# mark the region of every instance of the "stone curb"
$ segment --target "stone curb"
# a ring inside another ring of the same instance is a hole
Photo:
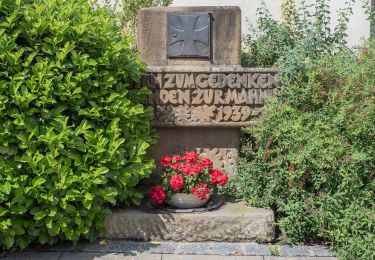
[[[312,246],[296,246],[249,243],[236,243],[214,242],[193,243],[187,242],[138,242],[122,240],[103,240],[99,242],[89,243],[86,242],[80,243],[75,251],[71,243],[60,243],[54,246],[45,248],[42,253],[61,252],[99,253],[105,253],[109,254],[114,253],[129,255],[147,254],[178,255],[187,255],[238,256],[257,256],[272,257],[272,253],[287,259],[291,257],[313,257],[317,258],[334,257],[327,247],[318,245]],[[28,248],[26,252],[38,254],[34,248]]]

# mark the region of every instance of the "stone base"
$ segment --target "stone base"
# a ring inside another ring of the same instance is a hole
[[[110,217],[107,218],[105,225],[108,232],[105,238],[151,241],[163,241],[167,240],[176,241],[187,241],[192,242],[215,241],[238,242],[244,241],[249,242],[258,240],[265,241],[270,241],[275,238],[274,227],[274,216],[272,210],[248,207],[243,202],[237,203],[227,203],[218,210],[209,212],[199,213],[157,213],[151,210],[143,210],[134,208],[130,208],[125,210],[115,210]]]

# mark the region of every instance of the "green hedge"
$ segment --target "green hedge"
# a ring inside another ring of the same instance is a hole
[[[41,243],[53,243],[60,238],[76,241],[81,237],[92,239],[103,232],[103,220],[108,213],[111,205],[124,205],[131,202],[139,203],[142,195],[133,188],[141,179],[148,176],[154,164],[146,155],[146,150],[154,141],[148,124],[152,111],[143,108],[141,102],[149,90],[129,90],[129,85],[139,80],[145,68],[136,55],[129,47],[129,40],[123,37],[121,32],[105,9],[90,6],[87,0],[0,0],[0,216],[0,244],[5,248],[16,246],[23,248],[36,239]]]
[[[328,57],[313,69],[298,74],[295,80],[284,84],[284,89],[272,100],[268,103],[265,114],[254,128],[244,129],[243,157],[240,167],[238,181],[240,196],[254,206],[269,206],[275,209],[278,227],[284,240],[294,243],[305,241],[309,242],[318,240],[329,241],[340,259],[375,259],[375,253],[375,122],[375,41],[364,47],[358,58],[349,51],[342,51],[333,57]]]

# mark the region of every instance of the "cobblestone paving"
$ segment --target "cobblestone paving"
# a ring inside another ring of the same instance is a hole
[[[29,248],[23,252],[15,252],[7,254],[3,259],[8,260],[111,260],[212,260],[246,260],[244,259],[253,260],[337,260],[334,256],[326,247],[320,246],[297,246],[275,245],[269,245],[253,243],[220,243],[212,242],[200,243],[178,242],[135,242],[120,240],[104,240],[94,243],[80,243],[75,250],[70,243],[60,243],[54,246],[45,248],[41,251]]]

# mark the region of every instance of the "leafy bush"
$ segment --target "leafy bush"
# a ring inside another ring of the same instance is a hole
[[[245,128],[245,134],[250,134],[250,138],[245,138],[237,185],[241,196],[252,205],[273,207],[277,216],[277,224],[285,240],[294,243],[319,239],[330,241],[333,248],[341,259],[375,259],[375,184],[374,180],[375,168],[375,70],[375,40],[363,48],[358,58],[349,51],[342,51],[321,61],[320,65],[306,71],[299,72],[295,77],[296,81],[286,81],[282,92],[269,102],[265,113],[255,128]]]
[[[280,68],[281,73],[285,81],[285,76],[291,78],[300,71],[308,69],[318,63],[321,55],[332,55],[340,50],[346,43],[348,21],[352,11],[353,0],[346,1],[346,7],[340,11],[339,17],[334,27],[331,19],[330,8],[330,0],[316,0],[314,4],[309,5],[303,0],[298,7],[294,7],[294,1],[288,0],[283,2],[283,21],[279,22],[272,17],[264,1],[257,10],[257,26],[251,26],[249,33],[245,35],[244,40],[245,49],[242,53],[242,65],[248,67],[267,67],[276,66]]]
[[[104,0],[105,5],[111,10],[112,14],[116,17],[124,32],[128,35],[132,35],[135,41],[136,36],[137,18],[138,11],[142,8],[150,7],[154,7],[169,6],[173,0]]]
[[[139,80],[145,66],[138,61],[138,56],[130,49],[128,39],[123,37],[120,30],[104,9],[90,6],[87,0],[0,0],[0,213],[0,243],[5,248],[16,246],[24,248],[35,239],[41,243],[54,243],[58,238],[76,241],[82,236],[93,240],[97,233],[103,234],[103,221],[111,205],[138,203],[143,196],[134,189],[140,178],[148,177],[154,163],[146,157],[146,150],[153,141],[148,122],[152,111],[143,108],[141,102],[148,93],[147,89],[130,90],[129,85]]]

